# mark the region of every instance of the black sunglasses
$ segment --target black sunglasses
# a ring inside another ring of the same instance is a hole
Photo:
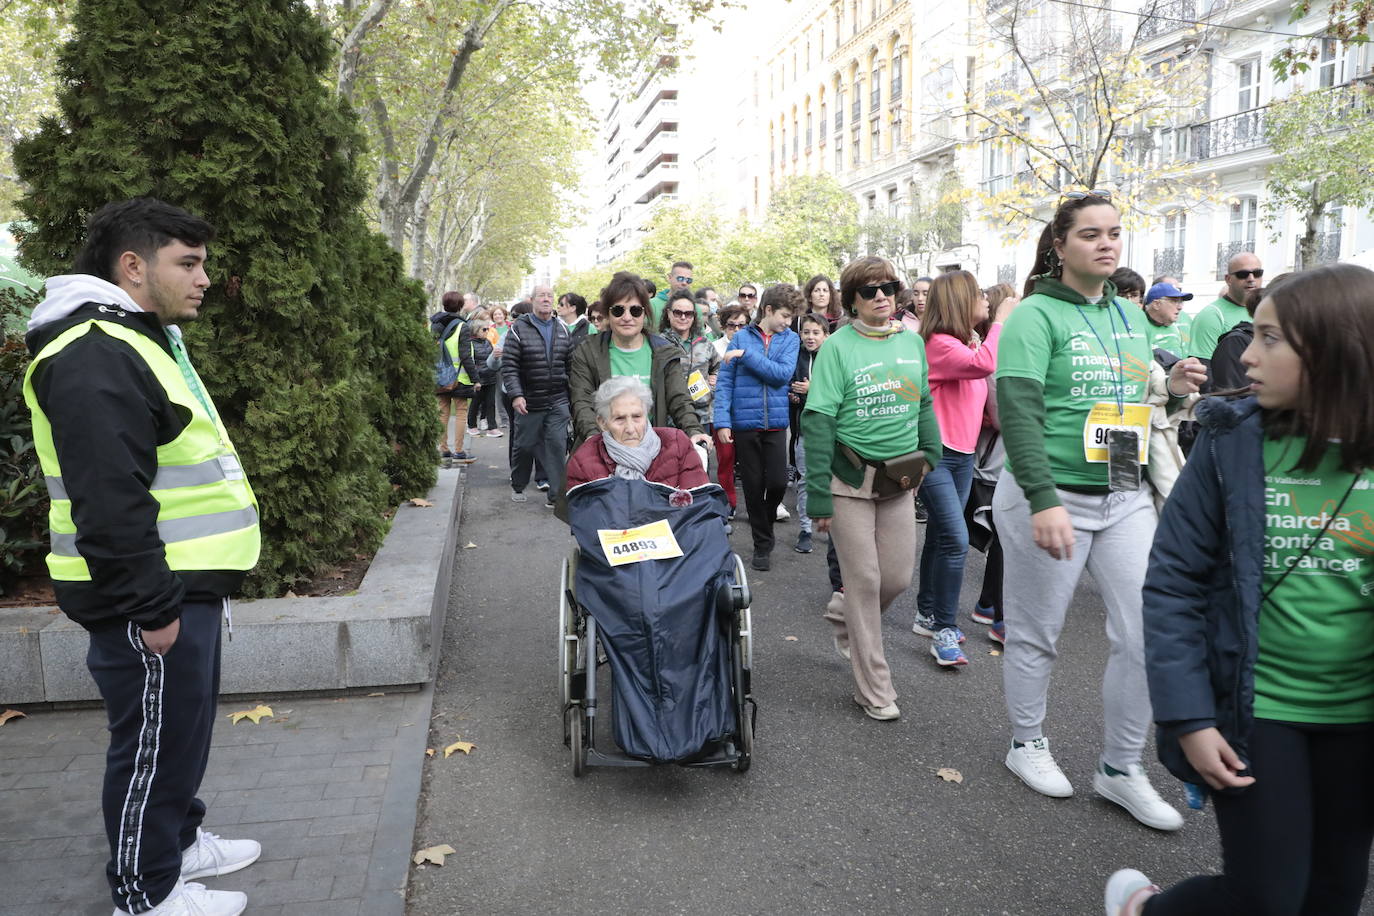
[[[888,297],[894,296],[901,288],[901,281],[894,280],[874,285],[867,285],[858,287],[856,291],[859,296],[866,300],[871,300],[875,298],[880,290]]]
[[[1079,200],[1090,197],[1098,198],[1109,201],[1112,199],[1112,191],[1104,189],[1095,189],[1087,191],[1069,191],[1063,192],[1062,198],[1072,200]]]
[[[614,317],[621,317],[625,314],[626,306],[620,304],[616,304],[609,307],[610,314]],[[630,313],[632,317],[636,318],[643,317],[645,310],[643,306],[636,304],[628,307]]]
[[[684,310],[675,309],[671,310],[671,316],[678,317],[691,318],[695,317],[695,312],[691,310]]]
[[[1240,270],[1232,272],[1232,276],[1242,280],[1248,279],[1252,276],[1257,279],[1262,278],[1264,274],[1264,269],[1254,269],[1252,270]]]
[[[730,328],[739,329],[747,326],[748,322],[744,321],[732,321],[726,323],[725,327]]]
[[[757,298],[757,293],[746,293],[742,291],[738,294],[737,298],[742,299],[753,299]]]

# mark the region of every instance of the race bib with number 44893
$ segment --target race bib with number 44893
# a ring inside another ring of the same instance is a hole
[[[666,519],[651,524],[626,530],[598,529],[599,541],[609,566],[617,566],[659,559],[666,559],[683,556],[683,552]]]

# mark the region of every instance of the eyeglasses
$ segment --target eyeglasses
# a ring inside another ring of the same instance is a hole
[[[1258,279],[1263,277],[1264,273],[1264,269],[1254,269],[1252,270],[1241,270],[1235,271],[1230,274],[1238,279],[1245,280],[1251,277]]]
[[[625,314],[626,306],[619,304],[610,306],[609,311],[613,317],[621,317]],[[635,318],[643,317],[645,310],[643,306],[636,304],[628,307],[631,316]]]
[[[683,283],[690,284],[693,278],[690,276],[675,276],[671,279],[679,283]]]
[[[670,310],[673,317],[690,318],[694,318],[696,313],[692,310],[684,310],[675,309]]]
[[[736,329],[740,329],[746,326],[749,323],[745,321],[733,321],[731,322],[727,322],[725,326],[728,328]]]
[[[1063,192],[1062,198],[1072,200],[1079,200],[1091,197],[1098,198],[1109,201],[1112,199],[1112,191],[1104,189],[1095,189],[1087,191],[1069,191]]]
[[[742,299],[757,299],[757,293],[753,292],[747,293],[742,291],[738,293],[737,298]]]
[[[607,315],[603,313],[593,313],[589,315],[590,321],[597,323],[607,320]]]
[[[859,296],[866,300],[871,300],[875,298],[880,291],[889,297],[895,296],[901,287],[900,281],[894,280],[874,285],[867,285],[858,287],[856,291]]]

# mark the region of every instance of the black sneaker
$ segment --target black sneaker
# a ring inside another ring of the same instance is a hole
[[[927,510],[920,498],[918,496],[915,500],[915,519],[918,523],[925,524],[928,520],[928,515]]]
[[[799,535],[796,543],[794,549],[797,553],[807,554],[811,553],[813,549],[812,536],[810,532],[803,531]]]
[[[540,491],[549,491],[549,482],[545,480],[541,480],[536,482],[536,488]]]
[[[762,554],[756,553],[752,558],[750,564],[751,568],[758,571],[769,571],[771,567],[771,559],[769,554]]]

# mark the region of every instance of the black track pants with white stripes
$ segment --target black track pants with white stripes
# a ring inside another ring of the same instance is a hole
[[[170,893],[179,877],[182,851],[193,843],[206,807],[196,796],[208,761],[220,678],[220,602],[188,602],[183,605],[178,639],[163,657],[145,649],[138,626],[129,623],[92,632],[87,663],[104,700],[109,722],[110,740],[103,789],[103,813],[112,855],[106,870],[116,907],[131,913],[147,912]]]

